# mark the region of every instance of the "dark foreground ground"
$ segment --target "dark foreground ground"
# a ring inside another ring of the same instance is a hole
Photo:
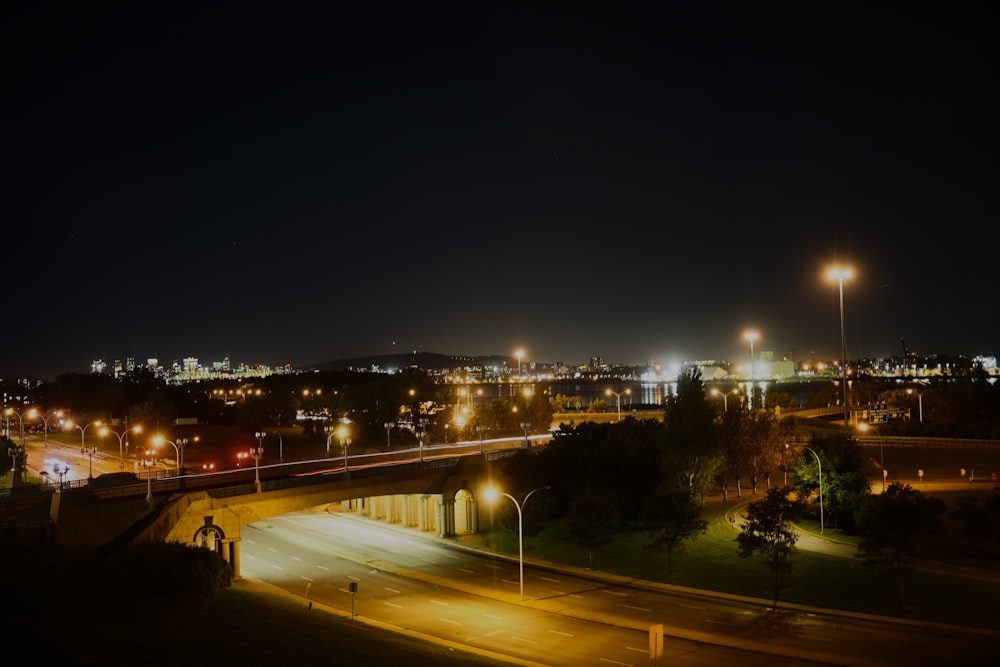
[[[310,610],[293,601],[240,584],[208,598],[184,598],[118,590],[105,576],[99,558],[64,553],[37,543],[0,538],[0,563],[5,580],[2,616],[9,653],[23,659],[75,665],[131,666],[308,665],[334,665],[346,667],[377,667],[395,665],[410,667],[495,667],[512,664],[466,653],[371,627],[316,610]]]

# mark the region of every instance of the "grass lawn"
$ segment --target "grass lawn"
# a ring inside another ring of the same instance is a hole
[[[901,605],[897,579],[882,574],[859,559],[828,555],[799,549],[794,558],[793,569],[782,583],[778,604],[790,603],[1000,630],[1000,617],[995,608],[1000,595],[1000,576],[982,580],[917,570],[905,578],[906,605]],[[703,515],[709,522],[708,531],[673,555],[672,574],[667,574],[667,554],[646,549],[646,533],[634,531],[618,533],[610,543],[595,548],[593,554],[593,569],[623,576],[759,598],[767,604],[774,599],[774,579],[772,571],[759,561],[740,558],[735,540],[737,532],[724,516],[736,503],[722,503],[721,498],[707,503]],[[539,534],[525,537],[525,558],[546,560],[581,568],[589,568],[588,550],[574,544],[564,521],[548,524]],[[517,535],[502,530],[472,537],[485,545],[517,556]],[[841,534],[827,527],[826,537],[857,544],[859,537]],[[818,533],[818,522],[804,521],[799,527],[805,531]],[[995,568],[995,575],[1000,575],[1000,561],[988,560],[977,563]],[[935,558],[955,558],[952,554],[935,554]]]

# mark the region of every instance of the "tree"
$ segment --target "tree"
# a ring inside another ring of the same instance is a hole
[[[894,481],[882,494],[869,496],[862,505],[859,517],[859,527],[863,538],[858,547],[858,556],[868,565],[880,568],[885,574],[897,577],[900,605],[905,604],[904,583],[906,575],[913,571],[919,559],[922,547],[929,537],[943,533],[943,528],[939,518],[945,511],[944,503],[936,498],[925,496],[908,485]]]
[[[665,489],[661,487],[647,501],[642,511],[649,539],[645,547],[665,552],[667,556],[667,573],[672,575],[672,555],[683,549],[686,541],[706,532],[709,523],[700,517],[700,511],[690,494],[680,491]]]
[[[987,541],[991,538],[995,530],[994,519],[987,504],[980,505],[977,496],[964,496],[957,499],[957,508],[949,513],[950,516],[959,520],[961,524],[963,534],[970,539],[969,550],[974,550],[977,545]]]
[[[664,427],[660,441],[661,461],[665,483],[668,489],[683,491],[701,502],[711,486],[716,480],[724,461],[724,453],[719,432],[714,423],[714,414],[707,402],[700,371],[693,368],[682,373],[677,382],[677,394],[666,401],[664,413]]]
[[[809,446],[822,461],[824,522],[840,528],[852,528],[854,521],[854,516],[870,489],[870,483],[864,472],[864,459],[856,440],[844,434],[826,436],[812,436]],[[798,448],[799,459],[791,473],[792,482],[799,495],[808,496],[819,489],[819,469],[813,454],[805,450],[805,446],[793,441],[789,446]]]
[[[748,504],[746,523],[736,538],[739,546],[739,556],[746,558],[759,558],[774,575],[774,607],[777,607],[782,577],[792,570],[792,558],[796,551],[797,536],[792,524],[801,515],[802,505],[800,501],[791,499],[787,493],[787,489],[770,489],[764,499]]]
[[[569,529],[576,543],[588,550],[589,569],[593,569],[593,549],[609,542],[616,526],[615,521],[617,513],[613,496],[607,492],[587,491],[576,496],[569,504],[567,521]]]

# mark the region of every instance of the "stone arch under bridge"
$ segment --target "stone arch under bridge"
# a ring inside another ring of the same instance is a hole
[[[240,578],[240,543],[242,527],[268,518],[323,505],[336,505],[339,512],[351,512],[367,518],[445,537],[478,532],[480,488],[491,475],[484,475],[470,483],[465,479],[442,479],[436,489],[416,491],[399,488],[404,484],[346,484],[341,481],[302,488],[218,498],[205,492],[186,494],[172,509],[173,519],[168,533],[161,536],[149,532],[137,541],[174,541],[195,546],[208,546],[219,552],[231,565],[236,579]]]

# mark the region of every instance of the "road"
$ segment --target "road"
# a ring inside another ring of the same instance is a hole
[[[775,617],[760,602],[614,578],[604,578],[525,563],[525,602],[519,600],[518,562],[457,548],[450,542],[339,513],[320,510],[286,515],[246,527],[242,543],[242,572],[247,578],[269,584],[326,609],[471,649],[484,650],[543,665],[655,665],[648,655],[649,627],[662,623],[665,629],[664,654],[657,662],[680,661],[686,665],[892,665],[987,664],[997,637],[901,626],[897,623],[814,612],[784,610]]]

